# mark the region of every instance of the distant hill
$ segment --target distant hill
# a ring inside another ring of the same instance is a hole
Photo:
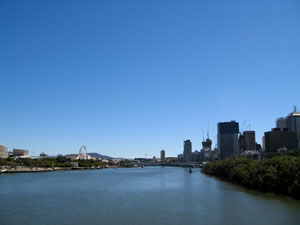
[[[114,158],[109,156],[98,154],[100,153],[88,153],[88,155],[90,155],[92,157],[99,159],[103,159],[110,160]]]

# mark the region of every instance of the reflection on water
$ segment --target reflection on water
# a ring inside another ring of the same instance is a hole
[[[86,171],[72,171],[34,174],[21,174],[0,176],[0,218],[1,224],[96,224],[116,224],[135,225],[149,224],[153,225],[170,224],[180,225],[187,224],[289,224],[299,224],[300,218],[300,201],[295,200],[288,197],[283,197],[268,193],[261,193],[249,190],[203,175],[198,170],[190,174],[187,169],[167,167],[147,167],[143,168],[94,170]]]

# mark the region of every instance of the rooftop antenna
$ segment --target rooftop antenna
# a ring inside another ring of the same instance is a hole
[[[294,108],[294,112],[297,112],[297,108],[295,104]]]

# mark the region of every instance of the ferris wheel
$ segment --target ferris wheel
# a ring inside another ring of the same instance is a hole
[[[84,145],[82,146],[81,147],[79,151],[78,158],[79,159],[84,160],[88,159],[88,156],[86,147]]]

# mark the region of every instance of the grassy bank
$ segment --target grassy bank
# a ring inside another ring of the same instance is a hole
[[[277,156],[259,161],[243,158],[223,160],[224,161],[215,161],[208,164],[202,169],[203,173],[214,176],[224,180],[239,184],[245,187],[261,191],[269,191],[283,194],[287,194],[296,198],[300,198],[300,156],[299,151],[291,154]]]

